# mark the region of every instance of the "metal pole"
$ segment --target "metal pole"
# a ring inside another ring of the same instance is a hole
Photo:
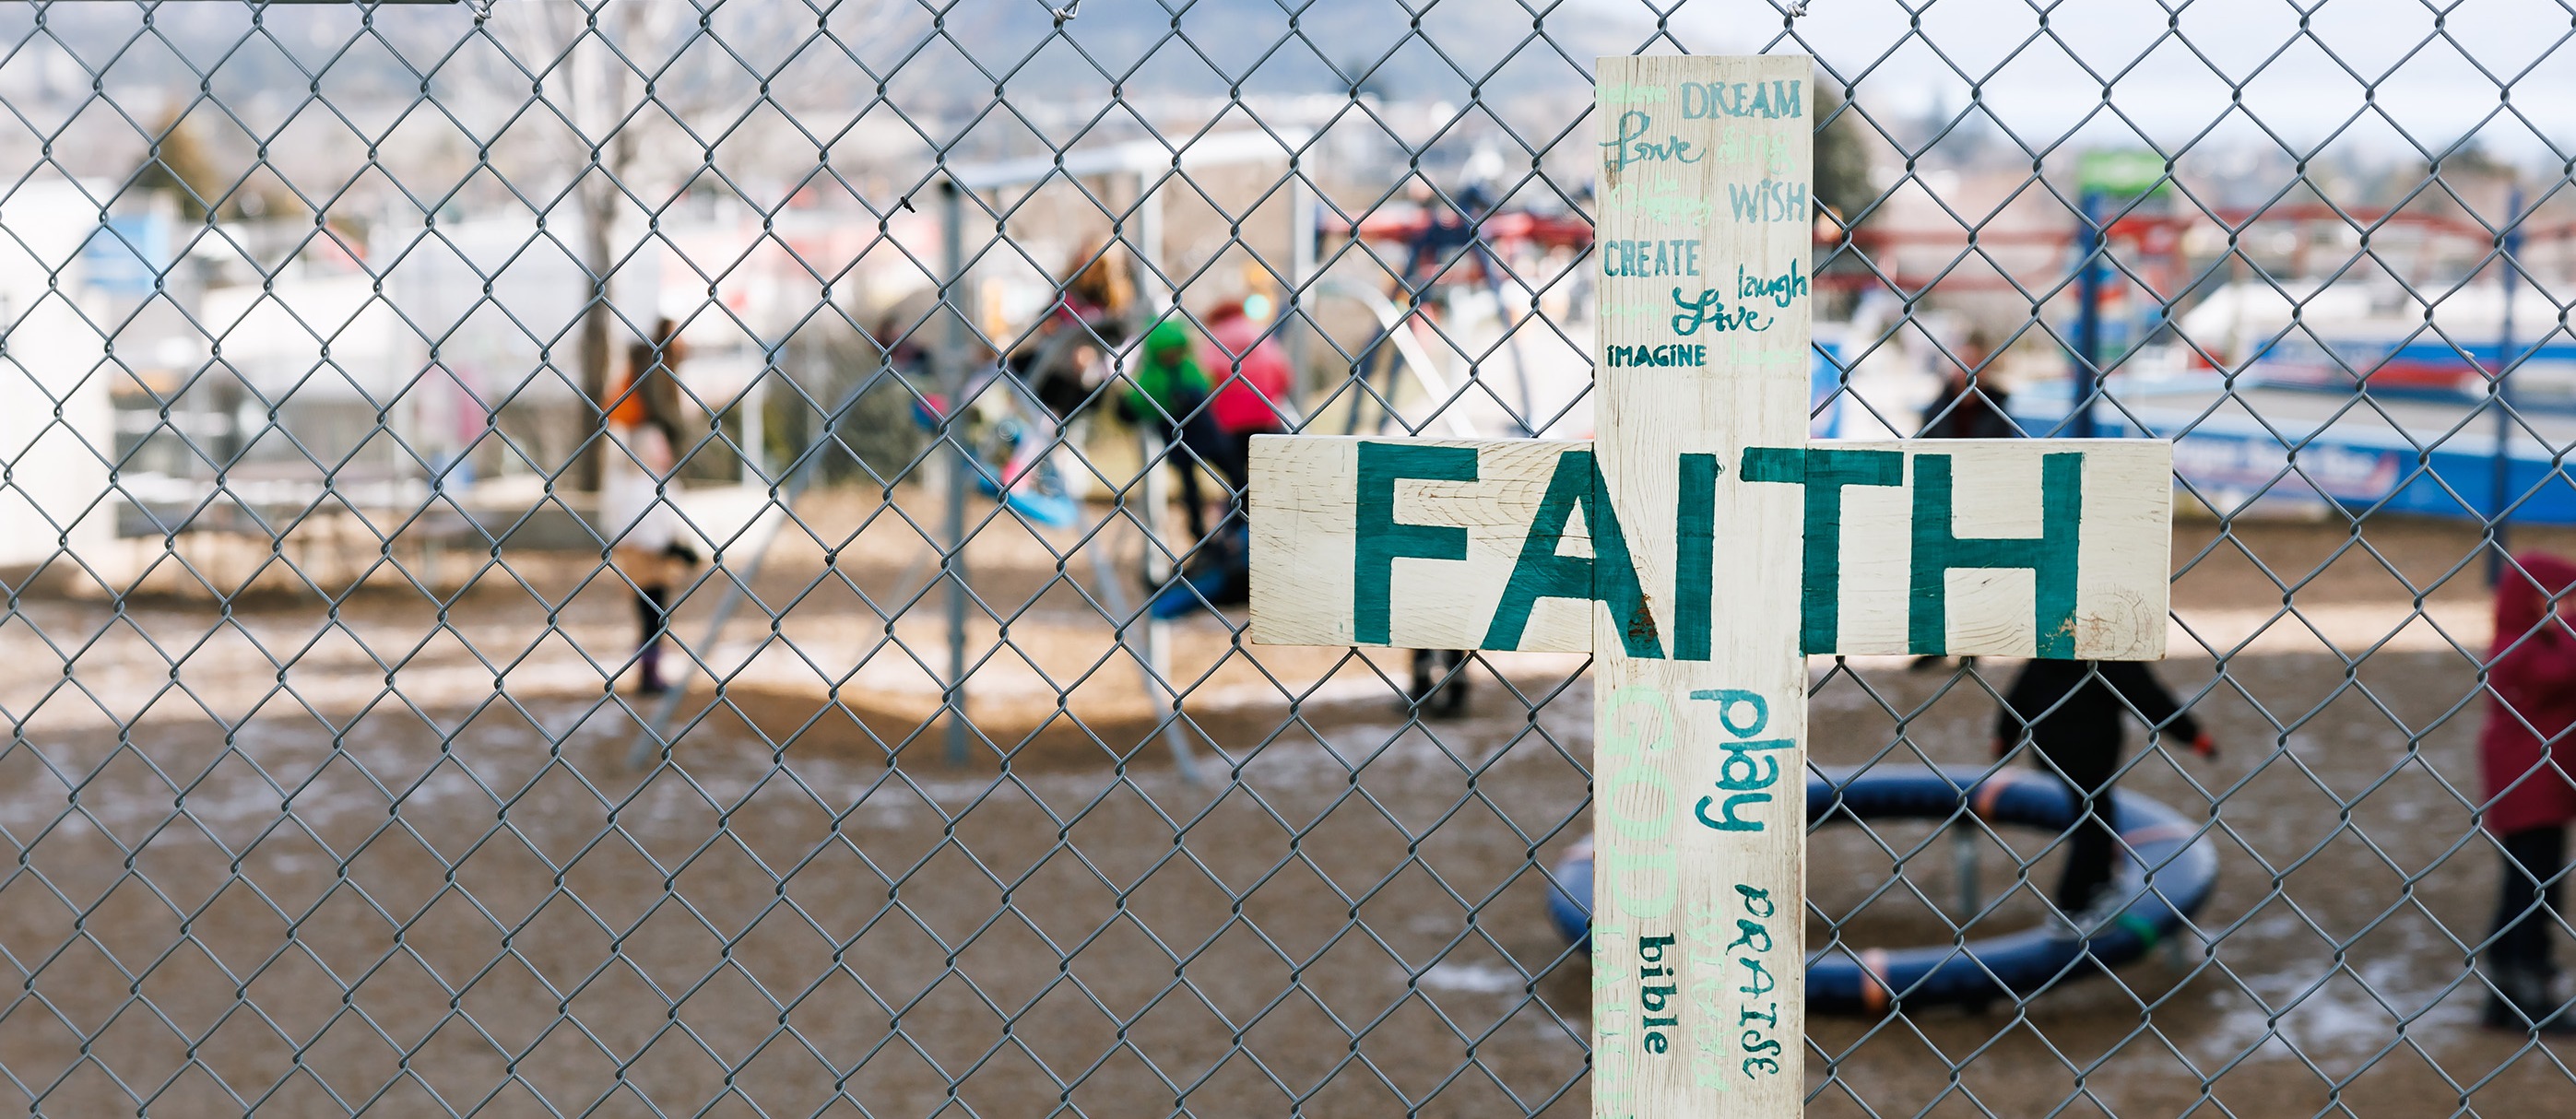
[[[1177,576],[1176,567],[1167,553],[1164,526],[1169,498],[1166,479],[1168,446],[1150,422],[1140,426],[1139,446],[1144,468],[1140,481],[1141,505],[1139,521],[1144,541],[1142,564],[1150,590],[1146,599],[1149,603],[1159,596]],[[1147,665],[1158,681],[1169,682],[1169,622],[1147,618],[1145,629],[1145,652]]]
[[[1139,271],[1139,294],[1145,299],[1145,308],[1151,316],[1158,316],[1172,306],[1173,294],[1165,284],[1162,268],[1164,224],[1158,184],[1140,175],[1138,181],[1137,234],[1136,253],[1142,266]]]
[[[1963,926],[1977,915],[1981,901],[1978,877],[1979,833],[1973,825],[1963,822],[1954,822],[1950,827],[1954,858],[1958,881],[1957,886],[1958,920]]]
[[[1304,292],[1315,276],[1318,202],[1314,191],[1292,165],[1290,191],[1290,215],[1291,237],[1287,286],[1275,314],[1280,337],[1290,363],[1292,400],[1301,402],[1313,399],[1319,386],[1313,383],[1308,366],[1310,324],[1303,303]],[[1302,424],[1302,410],[1296,418]]]
[[[1113,618],[1121,619],[1115,635],[1121,649],[1136,659],[1145,699],[1158,709],[1159,732],[1174,761],[1176,771],[1185,782],[1193,786],[1201,784],[1204,778],[1178,719],[1176,699],[1168,685],[1162,662],[1157,660],[1151,646],[1156,630],[1148,625],[1148,650],[1134,650],[1126,629],[1137,617],[1110,553],[1114,548],[1113,538],[1105,530],[1082,546],[1090,553],[1097,590]],[[1122,492],[1119,498],[1123,506],[1126,495]],[[1147,548],[1150,555],[1153,546],[1149,540]]]
[[[2104,240],[2099,216],[2102,198],[2098,191],[2086,190],[2081,197],[2077,244],[2080,270],[2077,279],[2078,316],[2076,322],[2073,398],[2068,434],[2077,439],[2097,436],[2093,405],[2102,387],[2103,376],[2099,366],[2101,281],[2099,261]]]
[[[2523,194],[2517,182],[2509,194],[2507,223],[2500,237],[2499,277],[2502,290],[2498,355],[2489,386],[2488,406],[2494,413],[2494,445],[2491,460],[2489,519],[2490,546],[2487,556],[2488,585],[2498,584],[2510,545],[2507,521],[2511,502],[2509,493],[2511,417],[2510,374],[2513,363],[2514,330],[2513,311],[2518,276],[2517,257],[2522,238]]]
[[[759,579],[772,544],[804,490],[819,472],[822,461],[843,420],[874,381],[872,377],[846,390],[823,422],[823,428],[773,499],[777,512],[763,514],[770,527],[764,532],[744,534],[745,539],[757,539],[759,543],[746,549],[751,558],[741,578],[730,580],[708,623],[698,647],[712,656],[727,624]],[[638,730],[626,757],[627,769],[636,770],[676,743],[666,742],[663,734],[687,689],[676,685],[660,696]],[[912,575],[909,571],[896,587],[909,586]]]
[[[1151,421],[1141,425],[1140,448],[1144,466],[1141,479],[1145,544],[1144,567],[1151,590],[1145,600],[1150,603],[1178,576],[1177,568],[1166,558],[1164,524],[1168,500],[1166,482],[1168,447]],[[1160,278],[1164,245],[1164,224],[1158,184],[1140,175],[1138,205],[1139,253],[1149,320],[1173,310],[1175,294],[1164,287]],[[1148,689],[1148,699],[1161,708],[1159,718],[1167,727],[1176,724],[1178,697],[1169,687],[1170,671],[1171,623],[1148,616],[1145,620],[1145,669],[1160,687]]]
[[[966,312],[960,287],[964,281],[962,192],[953,178],[942,183],[943,233],[941,303],[947,314],[947,335],[942,351],[941,388],[945,401],[938,435],[949,444],[944,513],[942,572],[947,584],[945,602],[948,654],[948,668],[942,703],[946,725],[946,759],[951,766],[963,767],[968,757],[966,616],[968,599],[966,555],[967,488],[974,466],[958,432],[966,399]]]

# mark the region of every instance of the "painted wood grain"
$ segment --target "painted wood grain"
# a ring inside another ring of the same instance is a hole
[[[1595,396],[1597,454],[1607,495],[1618,509],[1691,511],[1714,527],[1706,554],[1684,548],[1699,526],[1641,514],[1628,530],[1644,591],[1645,618],[1596,621],[1595,889],[1593,935],[1593,1114],[1602,1117],[1788,1117],[1803,1110],[1804,670],[1799,648],[1802,504],[1798,487],[1747,483],[1736,468],[1748,446],[1800,447],[1808,425],[1811,64],[1804,56],[1601,58],[1596,69],[1600,191],[1595,243],[1602,260]],[[1642,623],[1667,643],[1680,634],[1679,607],[1705,599],[1716,619],[1704,660],[1641,656],[1630,639]],[[1724,470],[1682,471],[1683,456],[1703,456]]]
[[[1749,447],[1733,461],[1709,456],[1697,491],[1713,496],[1718,478],[1739,477],[1794,492],[1802,513],[1800,597],[1802,652],[2032,656],[2110,660],[2158,660],[2165,650],[2172,500],[2170,445],[2154,440],[1817,441],[1784,448]],[[1672,604],[1655,619],[1655,654],[1705,660],[1709,633],[1729,620],[1714,613],[1714,580],[1726,577],[1743,538],[1710,517],[1689,540],[1679,527],[1691,498],[1677,491],[1667,506],[1578,508],[1559,526],[1543,513],[1551,486],[1582,467],[1566,455],[1594,450],[1591,441],[1386,439],[1263,436],[1253,442],[1253,640],[1263,643],[1591,652],[1596,624],[1615,620],[1611,607],[1583,586],[1576,597],[1537,596],[1518,626],[1495,624],[1511,588],[1532,582],[1520,569],[1546,555],[1600,562],[1590,524],[1603,511],[1617,522],[1645,602]],[[1434,546],[1383,548],[1371,564],[1359,556],[1363,446],[1471,449],[1474,480],[1420,478],[1381,466],[1372,484],[1384,488],[1388,521],[1400,527],[1462,530],[1457,559],[1433,558]],[[2015,541],[2046,541],[2049,461],[2078,455],[2072,478],[2074,565],[2072,608],[2049,612],[2037,567],[1974,565],[2033,560]],[[1949,534],[1915,534],[1917,504],[1940,505],[1918,490],[1928,456],[1948,478]],[[1658,561],[1676,580],[1671,593],[1647,587],[1642,526],[1657,518],[1669,525],[1672,550]],[[1678,571],[1704,563],[1712,576],[1708,611],[1687,610]],[[1383,636],[1360,641],[1357,603],[1366,597],[1385,609]],[[1691,464],[1679,454],[1658,467],[1679,482]],[[1931,603],[1932,575],[1918,586],[1917,565],[1943,564]],[[1529,535],[1544,522],[1554,534],[1533,552]]]
[[[1923,440],[1811,443],[1807,458],[1841,469],[1809,471],[1802,597],[1804,648],[1811,653],[2045,656],[2056,659],[2153,660],[2163,657],[2168,626],[2172,490],[2171,444],[2160,440]],[[1893,460],[1871,478],[1896,477],[1896,485],[1845,482],[1863,473],[1860,455]],[[1947,534],[1918,532],[1917,515],[1947,508]],[[1947,499],[1925,491],[1927,459],[1948,479]],[[2049,579],[2072,591],[2055,610],[2040,591]],[[2073,506],[2070,523],[2049,524],[2051,500]],[[2052,557],[2045,547],[2052,530],[2071,550]],[[2067,560],[2071,570],[2043,570],[2044,565]],[[2057,462],[2055,493],[2049,483],[2051,462]]]
[[[1589,441],[1388,439],[1306,436],[1256,436],[1250,459],[1252,589],[1251,638],[1266,644],[1361,645],[1448,649],[1485,648],[1495,615],[1544,494],[1566,450],[1590,451]],[[1392,503],[1391,520],[1400,525],[1459,530],[1456,560],[1388,555],[1363,565],[1359,544],[1362,496],[1361,459],[1363,445],[1457,449],[1474,454],[1474,480],[1411,477],[1402,464],[1371,471],[1370,487],[1383,486]],[[1590,603],[1559,599],[1542,602],[1511,649],[1589,653],[1593,641]],[[1388,607],[1391,625],[1362,639],[1358,605],[1363,585]],[[1591,544],[1580,523],[1559,544],[1565,552],[1586,553]]]

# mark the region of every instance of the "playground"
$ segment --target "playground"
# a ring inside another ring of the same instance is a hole
[[[238,1113],[240,1105],[192,1086],[209,1070],[237,1087],[295,1061],[262,1114],[336,1114],[349,1102],[468,1108],[508,1069],[491,1114],[681,1102],[726,1110],[727,1071],[771,1113],[821,1108],[839,1090],[898,1111],[932,1111],[949,1092],[982,1114],[1032,1114],[1069,1099],[1095,1115],[1197,1110],[1384,1114],[1440,1090],[1428,1114],[1580,1113],[1588,966],[1547,924],[1545,867],[1588,831],[1589,688],[1579,656],[1480,656],[1464,717],[1433,726],[1407,717],[1399,657],[1266,647],[1256,667],[1208,614],[1173,622],[1169,654],[1202,784],[1185,781],[1119,646],[1046,538],[1003,518],[973,538],[974,590],[1011,622],[972,628],[974,736],[963,768],[944,758],[935,619],[881,614],[919,592],[918,531],[837,490],[799,507],[820,536],[856,538],[818,591],[819,548],[783,535],[754,590],[767,602],[805,596],[781,626],[739,615],[700,654],[736,674],[720,698],[704,676],[683,691],[675,768],[625,768],[642,715],[583,650],[619,647],[625,606],[580,557],[531,554],[475,576],[427,644],[439,607],[412,591],[361,590],[321,639],[290,603],[238,608],[226,625],[202,605],[29,602],[26,618],[79,656],[77,686],[44,657],[0,669],[0,702],[27,715],[0,816],[27,849],[0,930],[50,1014],[10,1014],[0,1044],[12,1067],[73,1068],[48,1110],[115,1111],[123,1092],[75,1056],[75,1031],[114,1041],[127,1084],[175,1079],[153,1115]],[[2453,712],[2487,636],[2483,590],[2446,574],[2475,541],[2455,524],[2398,521],[2373,534],[2376,560],[2326,524],[2246,523],[2212,549],[2207,525],[2178,526],[2175,655],[2160,672],[2186,695],[2211,685],[2211,650],[2230,652],[2230,673],[2198,705],[2230,752],[2213,766],[2146,753],[2122,786],[2214,824],[2219,882],[2193,941],[2011,1006],[1812,1021],[1834,1073],[1878,1109],[2045,1114],[2082,1089],[2112,1113],[2188,1111],[2205,1075],[2236,1112],[2419,1116],[2459,1105],[2448,1071],[2501,1069],[2470,1101],[2513,1099],[2565,1074],[2546,1053],[2477,1030],[2458,931],[2483,921],[2493,854],[2470,834],[2473,718]],[[1856,658],[1843,670],[1817,661],[1812,740],[1819,765],[1978,765],[1993,700],[1970,677],[1904,673],[1901,658]],[[1889,947],[1949,940],[1957,890],[1953,842],[1924,823],[1818,831],[1807,936]],[[2046,835],[2009,828],[1978,844],[1986,904],[1967,936],[2037,926],[2041,904],[1992,885],[2054,874]],[[2239,547],[2276,573],[2318,573],[2294,616]],[[529,647],[519,618],[553,608],[559,630]],[[676,632],[699,633],[710,595],[680,608]],[[1811,1113],[1866,1114],[1837,1087]],[[2437,586],[2418,614],[2406,582]]]
[[[2493,648],[2506,554],[2576,555],[2576,341],[2566,330],[2576,239],[2559,9],[2040,5],[1537,5],[1499,21],[1478,4],[579,3],[38,5],[9,30],[0,196],[0,852],[0,1108],[50,1116],[1334,1117],[2386,1117],[2547,1113],[2576,1079],[2546,1025],[2569,937],[2557,912],[2496,935],[2501,849],[2543,879],[2559,822],[2506,823],[2490,694],[2576,695],[2576,640],[2506,668]],[[2115,706],[2078,686],[2045,744],[2020,680],[2161,679],[2206,733],[2128,734],[2120,773],[2072,776]],[[2087,829],[2074,784],[2118,807]]]

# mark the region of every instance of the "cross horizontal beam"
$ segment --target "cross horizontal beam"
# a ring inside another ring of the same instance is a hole
[[[1392,439],[1300,436],[1255,438],[1252,639],[1264,643],[1592,652],[1596,618],[1607,615],[1630,657],[1708,660],[1715,586],[1754,539],[1712,518],[1719,486],[1802,486],[1801,643],[1806,653],[1996,655],[2112,660],[2159,660],[2166,647],[2172,499],[2170,443],[2152,440],[1925,440],[1748,447],[1736,462],[1711,455],[1676,454],[1667,478],[1626,490],[1672,495],[1656,508],[1615,507],[1590,441]],[[1674,540],[1673,555],[1639,556],[1634,550],[1646,539]]]

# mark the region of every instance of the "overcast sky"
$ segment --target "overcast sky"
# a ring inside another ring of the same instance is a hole
[[[1859,79],[1863,103],[1898,112],[1940,96],[1953,109],[1966,104],[1969,79],[1983,83],[1983,100],[2007,126],[2030,138],[2056,137],[2101,109],[2101,82],[2114,80],[2114,103],[2148,138],[2178,143],[2230,114],[2233,86],[2243,86],[2243,110],[2228,124],[2230,138],[2251,136],[2248,113],[2297,144],[2317,144],[2374,103],[2376,107],[2337,144],[2398,150],[2408,136],[2437,149],[2472,131],[2499,156],[2551,160],[2549,147],[2576,154],[2576,44],[2567,43],[2576,15],[2550,0],[2463,0],[2438,11],[2420,0],[2327,0],[2311,3],[2304,32],[2301,8],[2283,0],[2197,0],[2172,12],[2151,0],[2067,0],[2048,11],[2025,0],[1934,0],[1920,5],[1921,34],[1908,30],[1913,14],[1898,0],[1814,0],[1798,27],[1809,49],[1838,74]],[[1696,53],[1760,50],[1777,36],[1777,19],[1747,20],[1751,0],[1693,1],[1672,19],[1678,38]],[[2525,121],[2494,117],[2504,82]],[[1630,0],[1597,0],[1629,21],[1643,11]],[[2122,127],[2104,119],[2089,128]]]

